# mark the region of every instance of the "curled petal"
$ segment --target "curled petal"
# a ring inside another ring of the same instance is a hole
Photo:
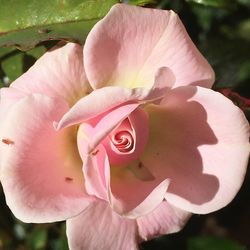
[[[59,133],[54,130],[53,125],[53,121],[57,119],[68,110],[68,105],[60,99],[47,97],[39,94],[34,94],[23,98],[14,104],[2,122],[0,128],[0,136],[1,140],[0,145],[0,178],[6,198],[6,202],[16,217],[25,222],[49,222],[61,220],[74,216],[82,211],[89,203],[89,199],[84,188],[84,182],[81,170],[82,163],[77,151],[76,144],[74,140],[76,133],[76,128],[70,128]]]
[[[130,108],[135,109],[134,104],[128,104],[118,108],[107,114],[93,127],[89,124],[85,123],[81,125],[78,134],[78,148],[84,163],[83,168],[85,179],[85,183],[88,194],[93,195],[97,197],[110,202],[112,208],[118,213],[130,218],[135,218],[151,211],[163,200],[169,183],[167,180],[156,179],[149,173],[147,169],[136,160],[142,152],[146,142],[148,134],[147,125],[144,121],[144,112],[138,109],[133,112]],[[118,158],[122,161],[122,166],[112,165],[114,155],[106,152],[111,148],[106,147],[109,134],[117,125],[121,118],[124,119],[127,115],[131,121],[131,124],[137,134],[134,139],[138,148],[132,154],[117,156],[116,163]],[[137,156],[134,160],[134,154]],[[146,129],[142,127],[146,125]]]
[[[86,41],[84,51],[85,68],[87,76],[93,88],[99,88],[109,85],[122,86],[132,88],[141,87],[141,86],[150,88],[154,82],[155,75],[159,68],[168,67],[173,73],[175,77],[175,86],[180,86],[193,84],[206,87],[211,87],[214,81],[214,73],[207,61],[203,57],[192,42],[179,18],[173,11],[169,11],[136,7],[122,4],[118,4],[113,6],[107,16],[95,25],[89,34]]]
[[[88,141],[78,137],[78,146],[81,157],[83,160],[83,171],[85,179],[85,186],[86,190],[89,195],[93,195],[101,199],[108,201],[107,187],[109,184],[110,168],[108,158],[105,150],[102,145],[98,145],[95,150],[91,153],[88,152]],[[92,128],[87,125],[84,131],[88,131],[88,135],[91,135]]]
[[[138,107],[138,103],[131,103],[133,104],[129,104],[122,106],[121,106],[115,109],[109,113],[105,115],[99,120],[97,124],[94,128],[93,135],[89,143],[90,151],[91,151],[111,133],[119,124],[120,123],[132,113]]]
[[[83,168],[84,175],[86,179],[85,185],[87,190],[89,194],[95,195],[100,198],[107,199],[107,188],[108,184],[107,176],[109,176],[109,161],[107,156],[106,151],[100,143],[105,139],[112,130],[134,110],[139,104],[129,104],[124,106],[119,107],[101,118],[95,127],[92,127],[91,124],[85,123],[81,124],[79,128],[77,137],[78,147],[81,157],[84,163]],[[108,173],[104,174],[106,170]]]
[[[78,135],[78,141],[81,145],[81,141],[82,139],[85,143],[84,154],[90,154],[109,134],[112,130],[114,130],[116,126],[124,120],[132,112],[138,107],[138,104],[134,103],[131,104],[129,104],[122,106],[121,106],[100,117],[94,126],[90,123],[84,123],[80,125],[80,127]]]
[[[115,165],[124,165],[128,164],[134,160],[138,159],[142,153],[144,149],[148,139],[148,118],[145,112],[140,108],[138,108],[129,114],[128,118],[121,123],[116,129],[112,131],[108,137],[103,141],[103,145],[104,145],[108,155],[110,164]],[[111,120],[109,116],[105,116],[105,120],[110,124]],[[110,114],[114,117],[118,117],[118,114],[115,114],[115,111]],[[97,124],[105,125],[102,121]],[[103,131],[105,126],[99,130]],[[123,145],[125,141],[128,144]]]
[[[121,207],[121,202],[113,196],[112,198],[111,196],[111,201],[113,209],[124,216],[128,218],[135,218],[143,216],[150,213],[155,209],[157,208],[159,204],[161,204],[163,200],[170,182],[169,180],[164,180],[157,186],[153,188],[152,192],[147,195],[147,196],[144,200],[140,200],[141,197],[138,197],[138,200],[136,201],[138,205],[135,207],[130,207],[130,208],[123,205]],[[139,185],[138,188],[143,188],[143,185]],[[134,192],[137,192],[135,188]],[[111,194],[112,190],[110,190]],[[133,206],[135,206],[134,203]]]
[[[136,218],[152,211],[163,201],[165,195],[169,184],[168,180],[163,181],[160,183],[156,180],[148,173],[144,174],[144,180],[140,175],[136,176],[131,170],[126,167],[110,167],[105,149],[100,145],[94,155],[89,155],[83,167],[84,175],[86,179],[86,187],[88,194],[93,195],[109,202],[112,209],[121,215],[128,218]]]
[[[163,98],[166,92],[166,88],[158,88],[157,86],[150,89],[140,88],[133,89],[129,89],[121,87],[105,87],[94,91],[87,96],[79,100],[61,119],[55,126],[57,130],[61,129],[68,126],[86,121],[104,113],[122,104],[130,103],[134,103],[141,104],[147,102],[154,101]],[[113,98],[107,98],[111,96]]]

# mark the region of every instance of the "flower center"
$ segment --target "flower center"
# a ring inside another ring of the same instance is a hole
[[[103,142],[105,148],[109,159],[110,164],[117,166],[123,166],[128,164],[135,160],[138,160],[144,149],[148,139],[148,118],[145,112],[141,108],[137,108],[111,132]]]
[[[131,151],[132,149],[133,151],[134,143],[133,135],[128,131],[119,131],[119,132],[113,135],[111,139],[112,142],[115,147],[122,153],[126,153]]]

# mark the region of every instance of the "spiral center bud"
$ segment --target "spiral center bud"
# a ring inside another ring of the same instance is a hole
[[[134,142],[133,135],[129,132],[131,131],[119,131],[112,136],[111,141],[114,146],[122,153],[126,153],[131,151],[131,149],[132,151],[134,146]]]
[[[126,165],[139,158],[143,151],[148,139],[148,118],[146,113],[140,108],[138,108],[134,111],[113,130],[107,137],[103,142],[108,156],[110,164],[117,166],[122,166]]]

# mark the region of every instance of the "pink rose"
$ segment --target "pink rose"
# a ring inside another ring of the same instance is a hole
[[[88,37],[84,49],[79,45],[70,43],[61,48],[56,48],[42,56],[29,71],[24,74],[9,87],[1,89],[0,121],[0,177],[7,203],[16,217],[25,222],[41,223],[67,220],[67,233],[70,249],[77,250],[81,249],[124,250],[138,249],[137,243],[159,235],[175,232],[181,229],[192,213],[204,214],[222,208],[232,200],[241,186],[245,174],[249,151],[249,126],[242,112],[232,102],[222,95],[210,89],[214,81],[214,72],[193,44],[179,18],[174,12],[141,8],[118,4],[111,9],[108,15],[93,28]]]

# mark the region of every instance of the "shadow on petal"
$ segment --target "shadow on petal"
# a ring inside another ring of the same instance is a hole
[[[146,108],[149,115],[150,131],[149,143],[142,157],[142,162],[157,179],[162,180],[168,178],[170,179],[170,185],[167,193],[174,194],[187,201],[194,204],[199,205],[203,204],[212,200],[216,194],[219,188],[219,180],[215,175],[207,174],[203,168],[203,161],[202,156],[199,151],[199,147],[203,145],[216,145],[218,141],[213,131],[207,121],[207,113],[203,106],[198,101],[189,101],[195,94],[197,88],[178,88],[169,93],[163,101],[161,106],[151,105]]]

